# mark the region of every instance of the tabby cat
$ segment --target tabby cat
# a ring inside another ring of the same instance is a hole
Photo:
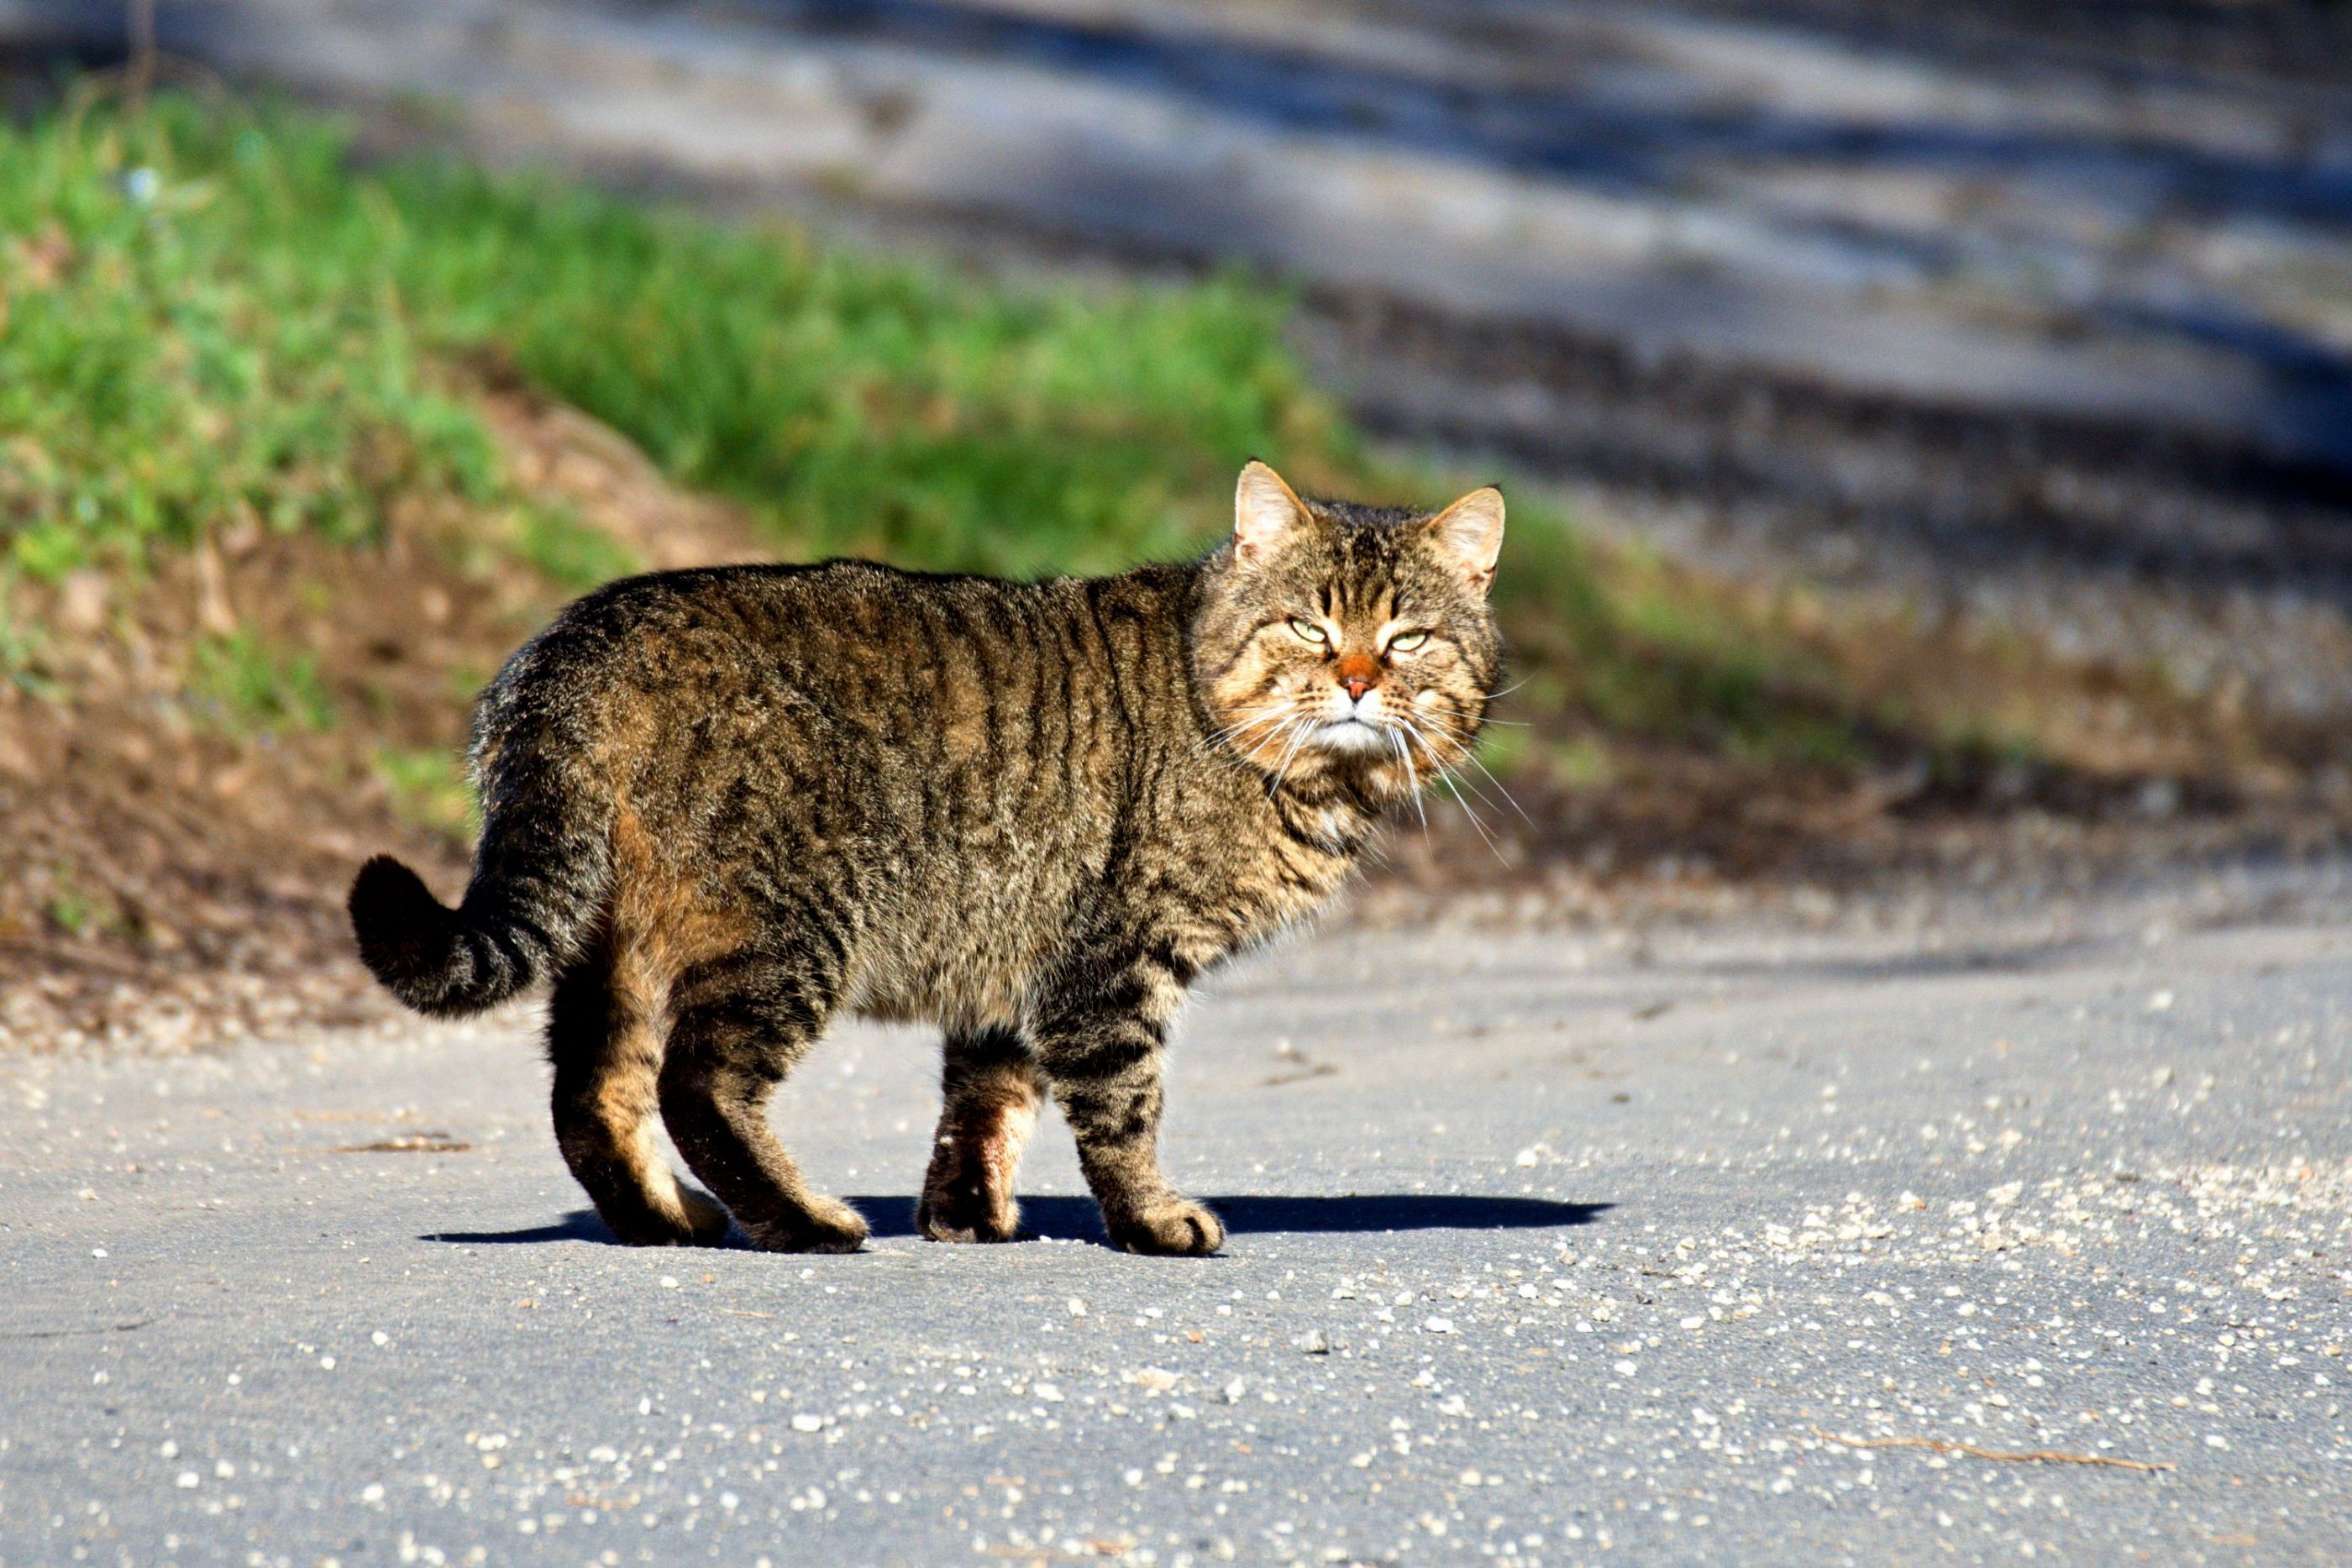
[[[560,1148],[611,1229],[628,1243],[718,1243],[733,1219],[761,1248],[853,1251],[867,1228],[850,1206],[811,1191],[765,1120],[769,1094],[841,1012],[945,1029],[944,1108],[917,1220],[935,1240],[1010,1240],[1018,1231],[1013,1177],[1044,1093],[1065,1113],[1110,1239],[1139,1253],[1208,1254],[1224,1241],[1219,1218],[1171,1186],[1157,1162],[1163,1047],[1188,984],[1213,964],[1312,911],[1337,889],[1383,816],[1465,755],[1483,723],[1500,655],[1487,597],[1504,528],[1503,497],[1485,487],[1431,516],[1301,498],[1269,466],[1253,462],[1240,475],[1234,535],[1202,561],[1035,584],[908,573],[860,562],[687,570],[618,581],[577,601],[509,661],[481,698],[472,754],[486,821],[463,904],[445,908],[404,864],[377,856],[358,873],[349,906],[363,961],[404,1004],[436,1016],[476,1012],[550,975],[553,1116]],[[655,1112],[715,1201],[677,1183],[651,1136]]]

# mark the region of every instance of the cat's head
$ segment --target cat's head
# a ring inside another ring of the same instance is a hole
[[[1462,759],[1475,741],[1497,679],[1501,646],[1488,599],[1504,527],[1504,499],[1494,487],[1476,489],[1439,512],[1425,514],[1302,498],[1270,466],[1252,461],[1239,476],[1234,536],[1211,561],[1193,629],[1193,671],[1216,733],[1232,750],[1286,785],[1350,781],[1378,798],[1399,798]]]

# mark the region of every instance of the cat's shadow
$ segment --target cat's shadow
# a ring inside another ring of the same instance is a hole
[[[1342,1196],[1232,1196],[1203,1198],[1234,1235],[1368,1233],[1440,1229],[1481,1230],[1568,1228],[1588,1224],[1612,1207],[1523,1197],[1388,1193]],[[1023,1228],[1034,1239],[1101,1242],[1105,1239],[1098,1212],[1090,1197],[1041,1195],[1022,1200]],[[431,1233],[420,1239],[470,1245],[520,1244],[572,1240],[619,1244],[593,1209],[580,1209],[553,1224],[501,1231]],[[900,1239],[917,1236],[911,1197],[857,1196],[846,1199],[866,1217],[876,1239]],[[746,1246],[740,1233],[730,1233],[727,1247]]]

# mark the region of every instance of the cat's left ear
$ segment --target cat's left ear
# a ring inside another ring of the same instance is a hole
[[[1505,502],[1499,489],[1487,486],[1467,494],[1434,516],[1426,525],[1437,551],[1483,593],[1491,586],[1504,531]]]

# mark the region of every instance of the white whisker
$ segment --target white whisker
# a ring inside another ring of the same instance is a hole
[[[1490,781],[1496,791],[1532,830],[1538,826],[1503,784],[1475,755],[1474,751],[1465,751],[1465,759]]]
[[[1437,776],[1439,780],[1452,789],[1478,835],[1501,863],[1507,867],[1509,862],[1497,843],[1486,828],[1476,810],[1463,793],[1452,773],[1442,771]]]
[[[1488,831],[1463,787],[1451,769],[1438,768],[1433,776],[1452,791],[1483,841],[1504,865],[1510,864],[1495,838]],[[1412,719],[1407,719],[1405,725],[1426,748],[1428,743]],[[1431,716],[1422,715],[1420,718],[1427,721]]]
[[[1286,700],[1283,704],[1254,716],[1212,732],[1194,746],[1191,756],[1221,746],[1237,743],[1245,736],[1263,727],[1286,722],[1292,716],[1297,706],[1295,700]]]
[[[1314,726],[1307,722],[1293,720],[1289,742],[1278,759],[1276,771],[1268,785],[1269,798],[1277,791],[1286,779],[1288,767]]]
[[[1462,747],[1463,759],[1483,775],[1505,802],[1532,828],[1537,826],[1529,815],[1497,777],[1477,757],[1471,740],[1434,714],[1423,713],[1415,716],[1420,721],[1427,723],[1442,736]]]
[[[1411,743],[1402,731],[1391,731],[1397,755],[1407,768],[1411,797],[1418,813],[1425,841],[1429,839],[1429,827],[1424,801],[1422,796],[1417,768],[1411,756]]]

